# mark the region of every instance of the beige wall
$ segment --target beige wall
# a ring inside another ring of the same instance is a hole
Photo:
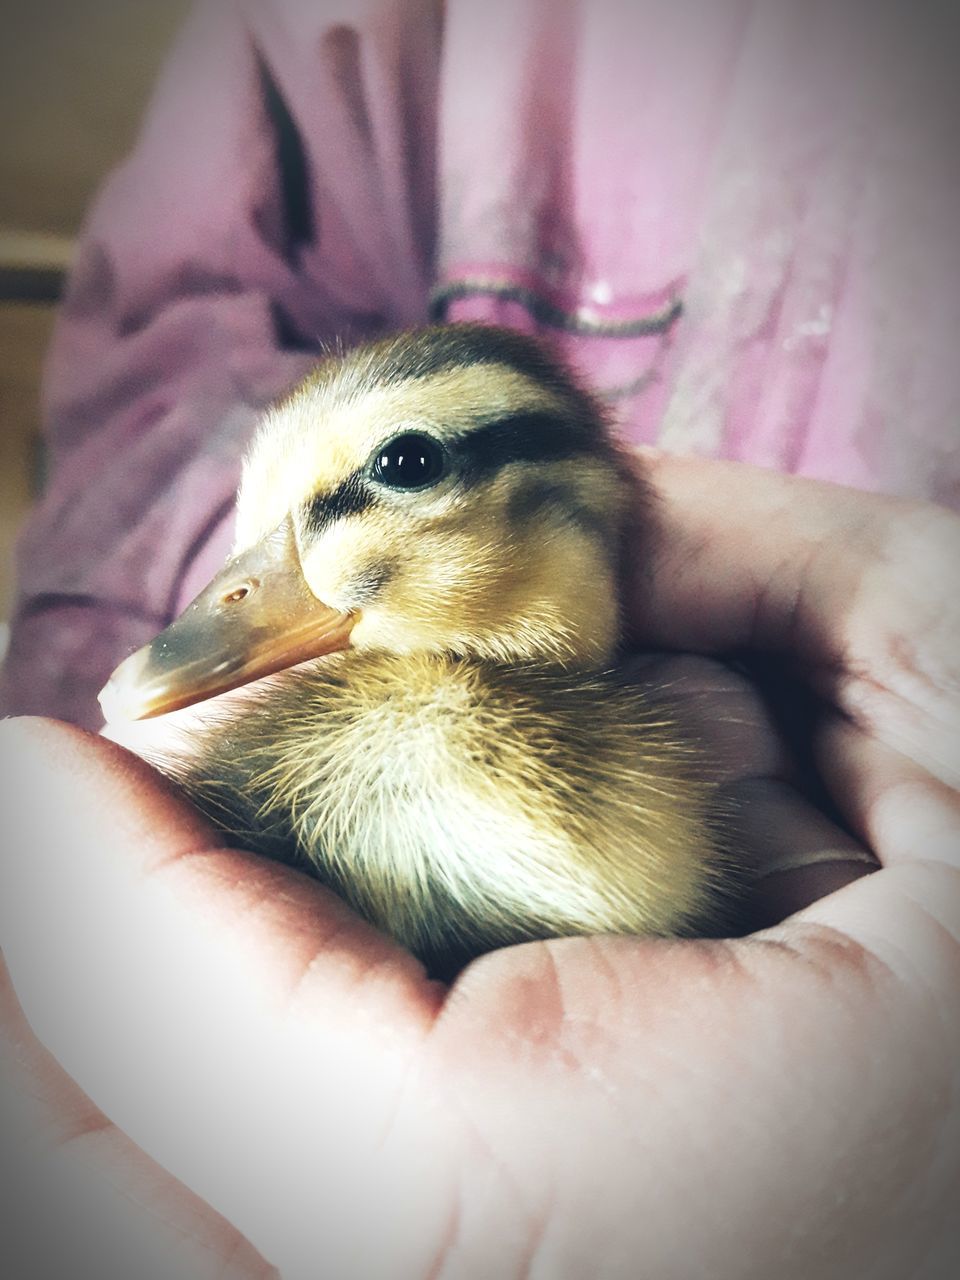
[[[0,227],[37,230],[69,235],[76,229],[91,194],[104,174],[131,145],[161,58],[186,10],[186,0],[23,0],[4,9],[0,57]]]
[[[132,144],[160,62],[188,6],[188,0],[22,0],[4,8],[0,42],[0,620],[7,614],[12,596],[12,544],[31,498],[37,458],[38,388],[44,350],[52,324],[52,307],[15,299],[10,267],[57,265],[69,256],[70,244],[95,189]]]

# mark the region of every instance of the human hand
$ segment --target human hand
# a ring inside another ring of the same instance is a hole
[[[143,766],[112,745],[48,724],[7,725],[8,828],[19,836],[4,871],[0,929],[19,999],[37,1035],[96,1105],[20,1031],[37,1106],[74,1136],[67,1150],[97,1156],[104,1178],[139,1177],[138,1198],[119,1207],[147,1221],[170,1274],[200,1275],[202,1259],[245,1275],[266,1273],[244,1238],[285,1275],[607,1275],[777,1277],[948,1275],[957,1184],[958,1115],[951,1097],[960,1038],[960,925],[956,604],[947,584],[958,558],[956,522],[941,513],[732,467],[661,460],[652,463],[664,531],[635,623],[644,643],[715,652],[754,644],[791,654],[838,710],[818,727],[814,745],[846,819],[884,867],[760,935],[716,944],[579,938],[508,949],[477,961],[449,993],[313,881],[217,844],[213,835]],[[776,748],[759,728],[736,785],[764,787],[744,836],[788,862],[857,847],[779,783],[744,781],[783,772]]]

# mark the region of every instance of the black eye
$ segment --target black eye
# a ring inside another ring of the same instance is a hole
[[[400,489],[416,489],[435,483],[444,472],[445,454],[441,445],[431,437],[415,433],[407,433],[396,437],[382,446],[374,456],[371,466],[371,475],[374,480],[389,487]]]

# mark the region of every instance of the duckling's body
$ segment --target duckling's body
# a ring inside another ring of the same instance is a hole
[[[117,672],[108,694],[140,716],[188,704],[268,674],[239,699],[218,699],[175,757],[159,762],[235,840],[272,856],[310,867],[367,917],[444,972],[490,947],[537,937],[603,932],[667,934],[713,931],[724,912],[729,870],[720,854],[715,792],[668,707],[622,681],[613,664],[619,646],[618,578],[624,528],[644,499],[591,398],[531,341],[501,330],[462,325],[409,334],[329,363],[266,419],[246,466],[239,502],[237,555],[180,620]]]
[[[363,914],[441,971],[489,948],[538,937],[596,933],[680,934],[714,929],[720,917],[726,870],[716,851],[717,815],[710,820],[711,787],[699,780],[695,751],[683,741],[669,714],[610,672],[584,673],[501,665],[434,654],[392,655],[347,652],[265,682],[265,687],[187,742],[173,772],[199,805],[242,844],[311,868]]]

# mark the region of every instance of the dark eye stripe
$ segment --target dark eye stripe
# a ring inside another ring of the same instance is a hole
[[[453,469],[465,485],[471,486],[491,476],[503,467],[512,463],[560,460],[597,451],[598,441],[592,429],[576,420],[542,411],[531,411],[511,415],[486,423],[465,434],[449,446],[454,462]],[[318,534],[339,519],[361,514],[382,501],[374,486],[366,484],[366,467],[353,472],[333,491],[315,495],[307,505],[305,512],[306,532]]]
[[[364,484],[362,471],[358,470],[345,479],[336,489],[328,493],[315,495],[306,507],[307,531],[318,534],[335,521],[353,515],[360,514],[376,504],[376,495]]]
[[[558,460],[597,450],[597,438],[590,429],[576,420],[542,411],[530,411],[504,417],[487,423],[464,435],[453,447],[464,479],[468,484],[484,478],[510,463]]]

